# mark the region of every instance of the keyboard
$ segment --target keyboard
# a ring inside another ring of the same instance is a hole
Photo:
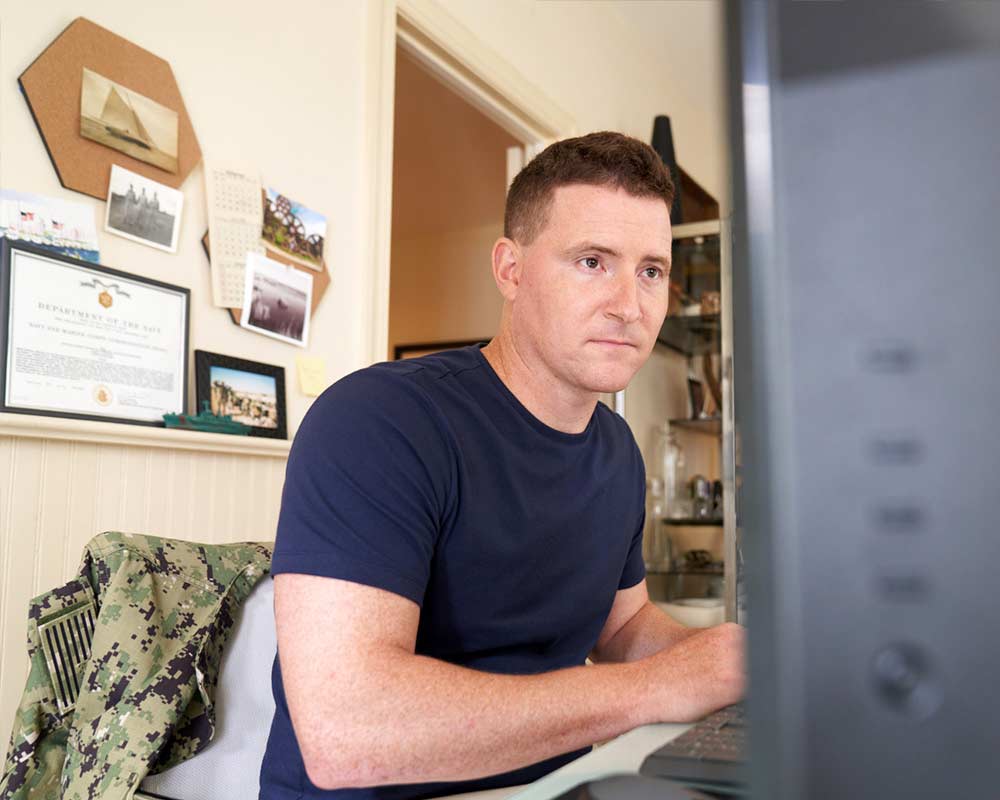
[[[724,708],[703,719],[678,737],[649,755],[643,763],[640,772],[646,776],[670,779],[692,787],[722,794],[745,794],[747,781],[745,772],[746,754],[746,720],[744,707],[740,704]]]

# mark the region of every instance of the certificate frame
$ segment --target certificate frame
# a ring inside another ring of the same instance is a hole
[[[176,413],[187,413],[189,382],[190,289],[55,253],[25,242],[2,238],[0,242],[0,412],[140,425],[151,427],[165,427],[161,413],[158,418],[142,418],[82,409],[79,404],[55,393],[46,395],[47,403],[43,406],[9,401],[12,366],[12,348],[18,344],[12,330],[14,312],[30,317],[32,310],[24,305],[26,300],[17,296],[19,291],[14,280],[14,260],[17,253],[67,266],[90,277],[104,286],[110,278],[126,281],[142,288],[165,293],[181,300],[183,312],[181,322],[165,334],[165,338],[179,345],[180,362],[173,374],[176,407],[164,410]],[[112,300],[108,293],[108,307],[103,298],[98,298],[100,305],[109,308]],[[83,334],[79,334],[82,343],[88,338]]]

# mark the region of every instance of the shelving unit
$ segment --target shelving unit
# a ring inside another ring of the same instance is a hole
[[[712,315],[670,316],[665,318],[658,337],[659,342],[687,357],[698,356],[719,351],[719,340],[721,333],[721,314]]]
[[[726,619],[736,620],[737,538],[735,505],[736,491],[736,439],[733,428],[732,379],[731,249],[729,227],[724,221],[716,220],[674,227],[673,280],[676,284],[674,297],[680,299],[679,304],[673,304],[661,327],[657,342],[687,359],[697,360],[688,366],[698,371],[703,355],[715,355],[714,368],[721,391],[721,406],[717,417],[669,420],[672,429],[686,434],[683,447],[705,454],[704,448],[718,448],[711,458],[719,472],[705,473],[710,478],[721,479],[723,487],[723,513],[721,519],[666,519],[661,522],[681,538],[683,549],[701,548],[700,537],[705,537],[705,548],[714,550],[714,558],[719,559],[718,532],[722,533],[722,559],[710,568],[686,568],[679,552],[671,570],[648,570],[650,584],[669,599],[722,594],[725,603]],[[701,302],[706,292],[719,292],[718,303],[707,302],[706,307],[719,313],[701,314]]]
[[[722,432],[722,422],[721,417],[708,417],[710,418],[690,419],[672,419],[668,421],[672,428],[678,428],[697,432],[712,436],[720,436]]]

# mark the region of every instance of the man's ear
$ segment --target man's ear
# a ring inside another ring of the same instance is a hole
[[[523,267],[523,255],[520,247],[514,240],[502,236],[494,245],[492,252],[492,268],[495,281],[503,297],[508,301],[514,300],[521,279]]]

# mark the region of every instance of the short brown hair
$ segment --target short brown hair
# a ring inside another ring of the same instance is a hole
[[[557,186],[583,184],[620,188],[637,197],[662,198],[668,210],[672,207],[675,189],[669,171],[658,154],[644,142],[617,132],[604,131],[562,140],[549,145],[520,171],[510,186],[505,207],[504,236],[529,245],[546,225],[553,192]]]

